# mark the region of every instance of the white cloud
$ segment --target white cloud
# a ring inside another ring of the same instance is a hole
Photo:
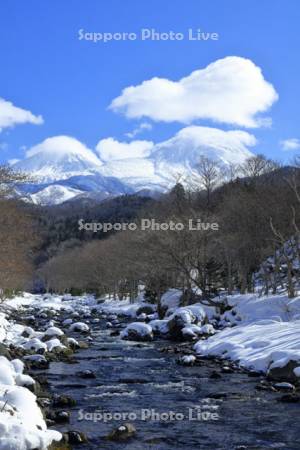
[[[283,150],[286,151],[295,150],[299,150],[300,148],[300,139],[296,138],[291,138],[284,140],[280,141],[280,145]]]
[[[146,122],[143,122],[137,126],[132,132],[129,132],[125,134],[128,138],[132,139],[133,138],[137,135],[143,132],[144,131],[150,131],[152,130],[152,126],[150,123]]]
[[[144,140],[136,140],[129,143],[125,142],[120,142],[111,137],[104,139],[100,140],[96,147],[96,150],[100,157],[104,161],[119,160],[131,158],[143,158],[148,157],[154,145],[153,142]]]
[[[29,123],[38,125],[43,123],[43,119],[42,116],[36,116],[29,111],[15,106],[10,102],[0,98],[0,130],[7,127],[11,127],[17,124]]]
[[[129,118],[136,118],[147,117],[157,121],[190,123],[199,119],[209,119],[216,122],[248,127],[256,127],[270,124],[271,119],[259,116],[259,114],[267,111],[278,98],[277,94],[273,86],[264,79],[261,69],[248,59],[233,56],[215,61],[203,69],[197,70],[178,81],[155,77],[149,80],[144,81],[140,85],[127,87],[122,91],[121,95],[113,100],[110,107],[113,111],[122,113]]]
[[[166,161],[176,165],[189,165],[192,167],[199,159],[202,155],[225,162],[240,163],[254,155],[249,151],[249,147],[255,146],[257,142],[255,136],[245,131],[239,130],[233,130],[225,131],[216,128],[197,126],[188,126],[177,132],[174,136],[167,140],[156,143],[150,141],[134,140],[129,143],[117,141],[112,137],[100,140],[95,150],[103,161],[107,163],[133,158],[148,159],[154,161],[159,164]]]

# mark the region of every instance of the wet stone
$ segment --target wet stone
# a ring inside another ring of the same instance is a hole
[[[278,402],[287,403],[300,403],[300,395],[294,394],[286,394],[277,399]]]
[[[76,375],[81,378],[84,379],[95,379],[96,377],[95,373],[93,371],[89,370],[85,370],[85,371],[78,372]]]
[[[209,378],[214,379],[218,379],[222,378],[220,374],[221,373],[216,372],[218,371],[214,371],[210,374]]]
[[[134,436],[136,435],[136,430],[135,428],[132,424],[128,423],[124,423],[126,424],[122,425],[115,429],[111,431],[107,437],[108,440],[120,442],[122,441],[126,441],[130,439]]]
[[[64,432],[63,437],[65,442],[70,444],[73,445],[79,445],[88,442],[88,440],[85,434],[81,432],[77,431],[69,431],[65,433]]]
[[[54,395],[53,400],[53,406],[56,407],[72,407],[76,405],[76,401],[71,397],[67,395]]]
[[[54,411],[46,410],[46,414],[47,420],[49,420],[53,422],[58,424],[69,423],[70,419],[70,413],[66,411]]]

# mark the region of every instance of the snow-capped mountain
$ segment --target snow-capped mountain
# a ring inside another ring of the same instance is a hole
[[[20,195],[35,203],[46,204],[57,204],[71,199],[90,196],[101,200],[107,197],[138,192],[165,192],[179,180],[187,185],[191,177],[196,176],[197,171],[196,167],[202,155],[213,159],[225,166],[231,164],[240,164],[253,155],[247,148],[256,144],[255,137],[243,131],[223,131],[218,129],[198,126],[190,126],[181,130],[173,138],[157,144],[148,141],[134,141],[130,143],[121,143],[112,139],[100,141],[95,152],[89,149],[76,139],[66,136],[58,136],[49,138],[29,150],[23,160],[14,163],[12,167],[16,170],[27,172],[34,178],[34,182],[23,186],[18,189]]]
[[[77,140],[71,137],[65,136],[58,136],[47,139],[41,143],[31,148],[26,154],[26,158],[13,164],[14,169],[30,173],[34,177],[40,182],[52,182],[58,180],[63,180],[75,175],[83,175],[93,173],[99,169],[102,163],[92,150],[89,149]]]

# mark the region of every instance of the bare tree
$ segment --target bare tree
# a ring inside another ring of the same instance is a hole
[[[239,166],[239,170],[242,176],[249,178],[255,179],[262,175],[267,174],[272,172],[280,167],[279,163],[267,158],[263,155],[260,154],[255,156],[248,158],[245,162]]]
[[[198,174],[199,174],[200,182],[206,193],[206,205],[209,209],[210,205],[211,197],[213,191],[220,181],[221,176],[220,171],[220,164],[216,161],[212,159],[202,155],[199,162],[196,167]]]

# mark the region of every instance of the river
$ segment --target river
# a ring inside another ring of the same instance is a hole
[[[178,354],[173,352],[182,345],[162,340],[157,340],[150,343],[140,343],[121,340],[118,336],[111,336],[111,329],[106,328],[106,318],[94,323],[91,319],[92,339],[85,337],[90,347],[76,352],[76,363],[52,362],[49,369],[42,372],[48,379],[52,393],[71,396],[78,403],[71,410],[70,424],[54,425],[59,431],[74,430],[84,432],[90,441],[79,448],[86,449],[124,449],[137,450],[141,449],[170,450],[175,448],[184,449],[204,449],[218,450],[249,449],[254,450],[277,448],[292,450],[300,449],[299,418],[299,404],[283,403],[276,401],[283,394],[262,390],[257,390],[257,386],[263,378],[249,375],[224,369],[224,362],[207,359],[200,360],[192,368],[177,364]],[[117,419],[116,413],[120,414],[135,426],[137,434],[127,442],[120,443],[108,441],[105,437],[113,429],[122,424],[122,420],[110,420],[108,414]],[[95,374],[95,378],[83,379],[77,373],[90,370]]]

